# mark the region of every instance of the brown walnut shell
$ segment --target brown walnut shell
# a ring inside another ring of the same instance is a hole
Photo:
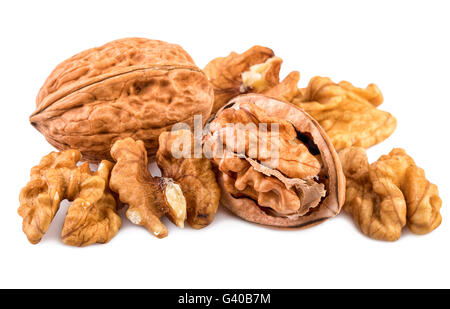
[[[154,155],[158,148],[158,137],[161,132],[168,130],[176,123],[183,122],[193,127],[193,115],[201,115],[204,123],[209,116],[213,105],[213,91],[206,76],[194,63],[190,55],[179,46],[160,41],[138,38],[127,38],[110,42],[100,47],[84,51],[68,59],[57,66],[50,75],[40,90],[36,100],[37,108],[30,118],[31,124],[44,135],[50,144],[61,150],[71,148],[79,149],[85,158],[92,161],[110,158],[110,149],[116,140],[128,137],[143,141],[149,155]]]
[[[321,200],[318,205],[305,214],[293,216],[278,216],[264,210],[264,208],[257,204],[257,200],[248,196],[237,196],[230,192],[230,188],[227,184],[228,175],[218,170],[218,182],[221,189],[221,204],[240,217],[248,221],[265,225],[283,228],[306,228],[320,223],[329,218],[336,216],[340,211],[344,203],[345,197],[345,179],[339,158],[329,138],[317,122],[302,109],[292,104],[281,101],[265,96],[257,94],[248,94],[239,96],[233,99],[215,115],[217,120],[222,112],[228,108],[235,108],[236,105],[251,103],[264,111],[268,117],[279,118],[292,124],[296,132],[308,136],[312,140],[319,152],[318,156],[322,165],[322,176],[325,180],[326,195]]]

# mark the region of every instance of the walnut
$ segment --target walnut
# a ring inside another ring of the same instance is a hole
[[[49,228],[50,224],[59,208],[60,202],[65,199],[73,202],[69,208],[62,232],[62,239],[65,244],[77,246],[84,246],[96,243],[106,243],[116,235],[121,225],[121,221],[116,212],[116,202],[108,188],[109,178],[109,172],[112,167],[112,162],[102,161],[97,172],[92,173],[87,162],[77,167],[77,163],[81,158],[81,153],[77,150],[70,149],[63,152],[53,152],[42,158],[40,164],[32,168],[30,180],[20,193],[20,206],[18,210],[19,215],[23,217],[23,230],[30,242],[34,244],[38,243]]]
[[[214,105],[212,109],[212,113],[216,112],[231,99],[242,93],[252,92],[254,86],[258,92],[278,84],[278,76],[281,64],[281,58],[271,59],[275,56],[272,50],[268,48],[260,46],[254,46],[242,54],[232,53],[226,57],[221,57],[214,59],[205,66],[204,71],[207,75],[214,90]],[[253,65],[255,65],[253,72],[248,72]]]
[[[254,157],[261,161],[270,161],[272,153],[261,147],[251,147],[252,137],[261,145],[268,145],[269,150],[273,147],[278,146],[279,157],[277,161],[277,166],[271,166],[289,177],[296,178],[304,178],[316,176],[320,169],[320,165],[317,159],[310,153],[305,145],[297,137],[297,133],[291,123],[285,120],[275,117],[270,117],[260,108],[251,102],[247,101],[241,103],[231,108],[224,109],[210,125],[210,130],[215,134],[222,136],[221,140],[226,145],[235,153],[239,153],[239,149],[245,150],[245,155],[252,157],[251,152],[255,152]],[[278,134],[278,145],[273,145],[273,134]],[[267,127],[267,131],[257,130],[261,124]],[[254,125],[255,130],[247,130],[249,124]],[[272,132],[272,124],[276,124],[277,131]],[[228,126],[228,124],[237,124],[233,126]]]
[[[260,207],[269,207],[275,214],[283,216],[295,215],[302,216],[318,205],[322,197],[324,197],[326,192],[323,184],[318,183],[310,179],[289,179],[279,172],[266,167],[249,158],[243,159],[229,155],[219,160],[217,164],[219,169],[223,173],[224,186],[229,193],[237,197],[249,197],[257,202]]]
[[[171,178],[180,185],[186,199],[187,215],[187,222],[194,228],[202,228],[210,224],[213,220],[218,207],[220,196],[220,190],[216,181],[214,173],[212,169],[211,162],[201,154],[195,157],[195,145],[192,133],[188,130],[177,130],[179,131],[167,132],[162,133],[159,138],[159,148],[156,156],[157,164],[161,168],[163,176]],[[200,143],[200,152],[202,151]]]
[[[300,76],[297,71],[291,72],[283,81],[279,82],[279,74],[282,62],[281,58],[275,56],[272,50],[268,48],[259,46],[254,46],[242,54],[232,52],[229,56],[217,58],[208,63],[204,70],[213,86],[215,95],[213,113],[214,113],[227,103],[231,99],[238,95],[248,93],[259,93],[289,102],[299,94],[298,83]]]
[[[335,84],[328,78],[316,77],[312,79],[307,87],[303,89],[298,88],[300,74],[296,71],[291,72],[283,81],[279,82],[279,75],[282,59],[274,56],[273,52],[267,48],[256,46],[242,54],[231,53],[228,57],[214,59],[205,68],[205,72],[208,76],[214,88],[215,98],[213,112],[215,112],[235,96],[246,93],[259,93],[280,100],[298,105],[316,119],[325,130],[337,150],[352,146],[359,146],[367,148],[382,141],[391,135],[396,127],[396,119],[390,114],[375,108],[383,102],[383,96],[376,85],[371,84],[365,89],[355,87],[350,83],[345,81]]]
[[[299,72],[293,71],[287,75],[283,81],[276,85],[271,88],[265,90],[262,94],[287,102],[291,102],[298,96],[300,91],[298,88],[298,84],[300,77]]]
[[[352,215],[355,222],[364,234],[372,238],[389,241],[394,241],[400,238],[403,226],[407,225],[414,234],[427,234],[439,226],[441,222],[440,210],[442,202],[439,196],[437,186],[429,182],[425,177],[424,171],[415,165],[414,160],[402,149],[393,149],[388,155],[384,155],[375,162],[369,165],[365,149],[358,147],[352,147],[341,150],[339,154],[347,181],[347,189],[344,210]]]
[[[85,160],[96,161],[110,158],[110,148],[116,140],[129,137],[143,141],[149,155],[154,155],[158,148],[158,137],[161,132],[169,130],[175,123],[184,122],[193,127],[194,115],[202,115],[203,124],[208,119],[213,105],[213,90],[206,76],[194,63],[191,57],[180,46],[160,41],[137,38],[127,38],[108,43],[102,46],[84,51],[68,59],[57,66],[49,76],[39,92],[36,101],[37,108],[30,117],[31,124],[44,135],[48,142],[60,150],[71,148],[80,150]]]
[[[168,178],[152,177],[148,169],[148,162],[146,150],[143,142],[139,140],[135,141],[131,138],[127,138],[115,142],[111,150],[111,155],[116,162],[111,174],[110,189],[117,193],[121,202],[129,205],[126,215],[131,222],[135,224],[144,226],[154,235],[159,238],[167,237],[168,233],[166,226],[162,223],[160,219],[163,215],[167,215],[172,222],[180,227],[184,227],[184,222],[186,218],[186,201],[180,186]]]
[[[209,133],[205,139],[205,147],[218,170],[218,180],[222,191],[221,198],[222,204],[239,216],[248,221],[279,227],[305,227],[317,224],[339,213],[344,200],[344,178],[339,161],[332,145],[318,124],[302,110],[294,105],[256,94],[246,94],[232,99],[229,104],[219,111],[209,127]]]
[[[113,166],[111,162],[105,160],[100,163],[97,171],[93,175],[81,183],[80,192],[77,197],[70,206],[66,215],[62,231],[62,241],[66,244],[76,246],[85,246],[97,243],[106,243],[116,235],[121,225],[121,220],[116,211],[116,201],[109,189],[109,182],[110,172]],[[86,170],[85,174],[90,174],[88,163],[84,163],[81,168]]]
[[[371,84],[365,89],[358,88],[347,82],[334,83],[328,78],[314,77],[306,88],[300,90],[300,93],[291,102],[301,107],[318,121],[325,130],[330,138],[334,146],[338,150],[352,146],[357,146],[368,148],[384,140],[392,134],[396,127],[396,120],[390,113],[377,109],[376,106],[380,105],[383,101],[382,94],[376,85]]]

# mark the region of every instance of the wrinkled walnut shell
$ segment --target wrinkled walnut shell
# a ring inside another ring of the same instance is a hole
[[[178,122],[184,122],[193,127],[193,115],[202,115],[203,123],[209,118],[213,103],[213,91],[206,76],[194,63],[192,59],[180,46],[160,41],[137,38],[126,38],[108,43],[103,46],[84,51],[59,64],[50,75],[40,90],[36,100],[36,110],[30,117],[31,124],[44,135],[48,142],[60,150],[71,148],[80,150],[85,160],[98,161],[105,159],[111,159],[110,148],[116,140],[128,137],[143,141],[149,155],[154,155],[158,148],[158,136]]]
[[[327,178],[326,189],[326,195],[317,206],[309,212],[302,216],[287,217],[273,216],[261,209],[254,200],[246,197],[237,197],[232,195],[226,188],[224,181],[227,175],[219,171],[218,178],[219,185],[222,191],[221,196],[221,203],[234,213],[245,220],[265,225],[278,227],[301,228],[309,227],[320,223],[329,218],[336,216],[340,211],[345,199],[345,178],[343,174],[341,164],[334,148],[326,134],[316,121],[307,114],[300,108],[292,104],[284,102],[261,95],[255,94],[248,94],[239,96],[231,100],[224,108],[229,108],[236,104],[240,104],[246,102],[251,102],[260,108],[264,110],[268,117],[275,117],[286,120],[292,124],[297,132],[310,135],[314,143],[320,152],[321,161]],[[217,113],[216,118],[222,111],[223,109]]]

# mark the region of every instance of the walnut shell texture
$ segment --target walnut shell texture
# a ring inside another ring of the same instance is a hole
[[[50,144],[61,150],[71,148],[79,149],[86,160],[99,161],[103,159],[110,159],[110,148],[116,140],[130,137],[143,141],[150,157],[158,150],[158,137],[161,132],[168,130],[179,121],[193,126],[193,115],[202,115],[204,122],[209,117],[213,104],[213,91],[205,74],[197,67],[187,52],[177,45],[159,41],[140,38],[126,38],[110,42],[100,47],[84,51],[68,59],[57,66],[50,75],[40,90],[36,100],[36,110],[30,117],[31,124],[43,134]]]
[[[229,189],[227,182],[227,174],[220,171],[218,173],[218,183],[222,190],[221,197],[221,203],[238,216],[248,221],[270,226],[285,228],[303,228],[312,226],[321,223],[327,219],[335,216],[340,212],[345,199],[345,179],[338,156],[331,142],[326,134],[317,122],[300,108],[292,104],[281,101],[259,94],[248,94],[239,96],[231,100],[225,107],[225,109],[219,110],[215,117],[218,117],[227,108],[232,108],[236,105],[249,103],[253,104],[264,111],[268,117],[278,118],[291,123],[297,132],[308,135],[318,149],[320,159],[324,173],[326,194],[320,201],[320,203],[309,212],[298,216],[282,216],[272,215],[266,211],[258,204],[256,199],[249,196],[240,196],[234,195]]]

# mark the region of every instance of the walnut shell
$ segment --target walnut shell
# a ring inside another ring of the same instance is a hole
[[[309,136],[312,141],[318,149],[318,156],[322,163],[323,177],[326,179],[325,184],[326,194],[315,208],[311,209],[308,213],[297,216],[277,216],[273,215],[258,204],[256,200],[248,196],[236,196],[227,189],[227,175],[219,170],[218,173],[218,182],[221,189],[221,203],[235,214],[248,221],[270,226],[279,227],[300,228],[309,227],[320,223],[327,219],[335,216],[340,212],[345,199],[345,179],[339,158],[330,140],[324,131],[316,121],[300,108],[295,105],[257,94],[248,94],[239,96],[233,99],[221,110],[216,115],[218,118],[225,108],[233,108],[237,105],[251,103],[264,111],[268,117],[278,118],[284,120],[292,124],[295,130],[299,133]]]
[[[57,66],[50,75],[40,90],[36,100],[37,108],[30,118],[31,124],[44,135],[50,144],[61,150],[71,148],[79,149],[85,158],[92,161],[110,158],[110,148],[116,140],[130,137],[143,141],[149,155],[154,155],[158,148],[158,137],[161,132],[168,130],[176,123],[183,122],[193,126],[194,115],[201,115],[204,123],[209,116],[213,105],[213,91],[206,76],[194,63],[191,57],[180,46],[160,41],[138,38],[127,38],[110,42],[100,47],[84,51],[68,59]]]

